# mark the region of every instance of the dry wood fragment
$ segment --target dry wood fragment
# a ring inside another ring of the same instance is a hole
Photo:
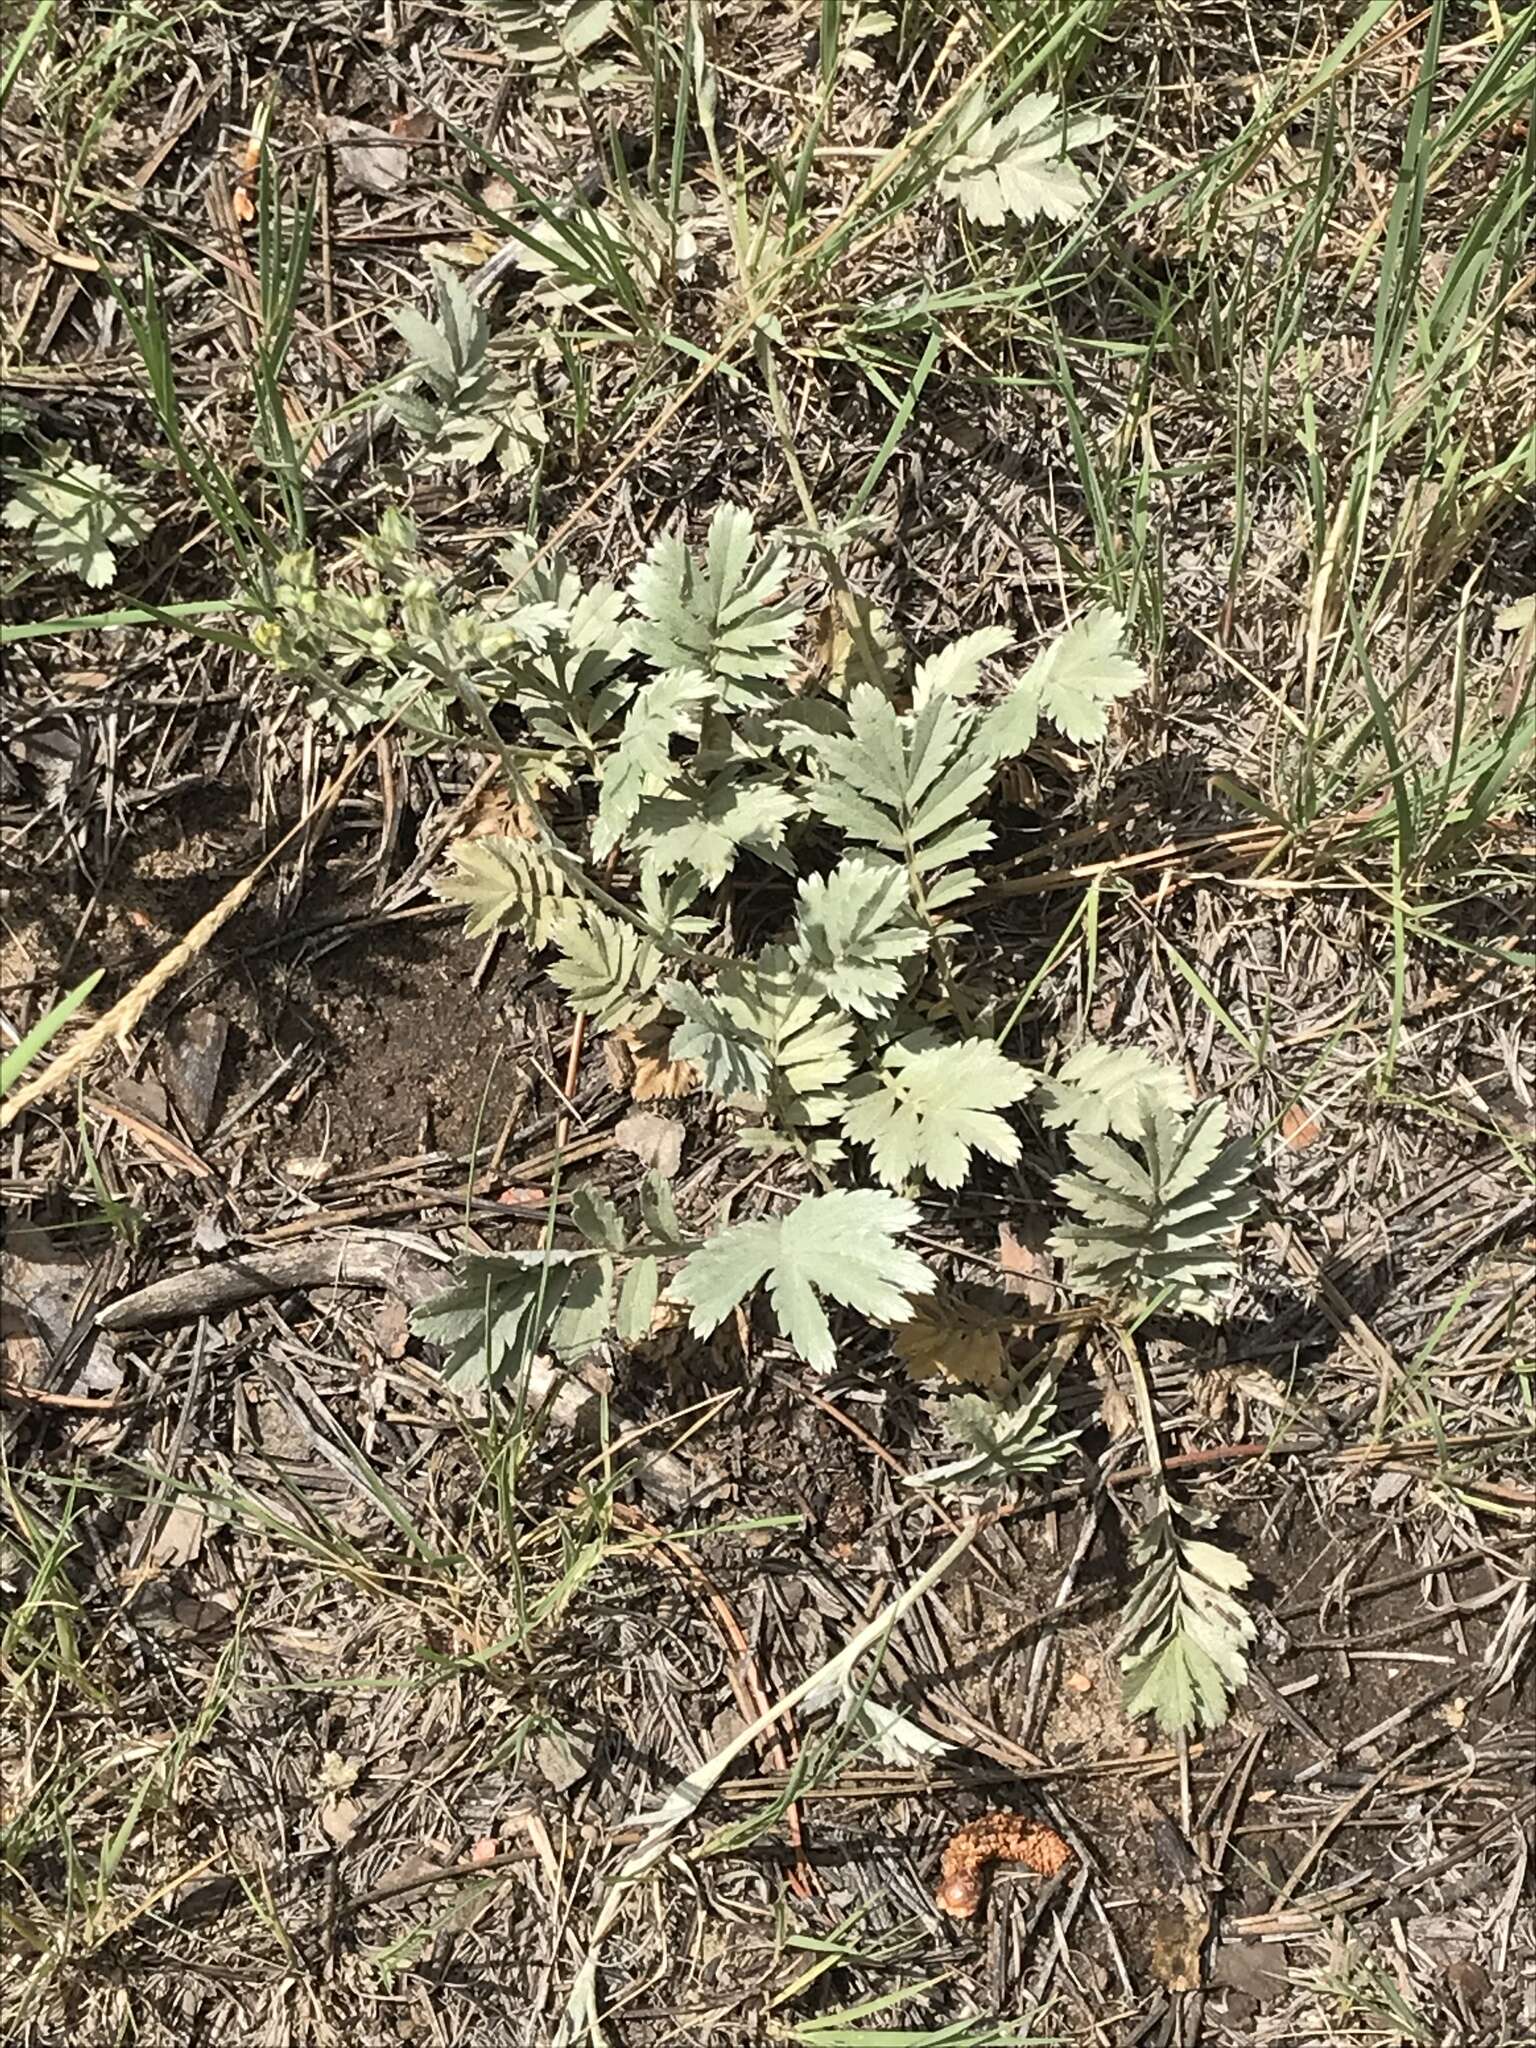
[[[100,1309],[97,1326],[116,1333],[191,1322],[204,1315],[216,1316],[268,1296],[326,1286],[389,1288],[414,1305],[444,1285],[444,1270],[390,1237],[380,1234],[349,1234],[341,1239],[240,1254],[170,1274]]]

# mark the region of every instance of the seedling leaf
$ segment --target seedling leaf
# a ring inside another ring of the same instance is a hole
[[[920,1220],[916,1206],[891,1194],[862,1190],[807,1197],[783,1218],[732,1225],[687,1258],[674,1284],[674,1293],[693,1308],[689,1324],[695,1335],[707,1336],[764,1281],[780,1328],[800,1356],[818,1370],[831,1371],[837,1356],[822,1299],[830,1299],[876,1321],[898,1322],[911,1313],[910,1297],[931,1290],[934,1278],[920,1259],[899,1245],[897,1236]]]
[[[919,1171],[948,1189],[961,1185],[975,1150],[1010,1165],[1018,1161],[1019,1137],[996,1112],[1022,1099],[1034,1085],[1034,1076],[1001,1053],[990,1039],[972,1039],[904,1054],[898,1050],[888,1057],[880,1073],[859,1083],[841,1121],[848,1138],[870,1147],[875,1174],[889,1186],[900,1186]]]
[[[701,670],[719,683],[722,709],[773,700],[765,686],[790,674],[795,659],[788,643],[803,614],[780,596],[788,569],[788,553],[774,546],[757,555],[751,517],[740,508],[721,504],[711,521],[703,563],[692,555],[678,534],[661,536],[630,582],[631,597],[643,618],[635,633],[637,646],[658,670]]]
[[[1102,139],[1113,131],[1114,121],[1102,116],[1079,116],[1063,121],[1054,93],[1026,94],[1006,113],[994,119],[988,112],[981,88],[969,95],[956,114],[953,132],[957,139],[941,171],[940,188],[971,218],[986,226],[1001,226],[1009,215],[1026,224],[1042,217],[1058,223],[1068,222],[1083,210],[1093,196],[1093,185],[1069,159],[1070,150]]]

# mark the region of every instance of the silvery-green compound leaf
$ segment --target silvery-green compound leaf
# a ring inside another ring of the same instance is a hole
[[[1208,1102],[1189,1117],[1145,1099],[1137,1145],[1141,1158],[1112,1136],[1073,1131],[1068,1144],[1085,1172],[1062,1175],[1055,1191],[1085,1220],[1068,1222],[1050,1241],[1079,1290],[1139,1307],[1215,1320],[1221,1294],[1235,1271],[1234,1238],[1239,1226],[1253,1213],[1257,1198],[1251,1182],[1251,1147],[1245,1139],[1224,1144],[1226,1123],[1224,1106]]]
[[[876,687],[861,684],[850,693],[846,734],[810,734],[808,742],[822,774],[805,792],[814,810],[852,838],[894,853],[923,878],[973,856],[992,844],[991,827],[969,814],[990,787],[996,759],[976,743],[977,717],[951,690],[935,690],[916,714],[905,719]],[[928,908],[940,900],[937,883],[923,885]],[[966,870],[960,893],[974,882]],[[941,900],[957,900],[951,890]]]
[[[1080,1431],[1053,1432],[1058,1410],[1056,1380],[1047,1372],[1031,1387],[1010,1386],[995,1395],[980,1392],[951,1395],[943,1401],[939,1416],[941,1429],[963,1450],[963,1456],[908,1477],[905,1484],[931,1489],[973,1490],[998,1486],[1053,1468],[1067,1457]]]
[[[43,466],[14,473],[15,490],[0,514],[0,523],[13,530],[30,530],[30,548],[43,568],[75,576],[94,589],[107,587],[116,575],[116,550],[138,542],[148,530],[138,495],[100,466],[76,461],[64,444],[54,444],[45,454]]]
[[[792,865],[781,849],[785,831],[802,807],[799,799],[776,781],[745,781],[737,774],[726,772],[701,785],[696,779],[673,787],[677,793],[643,801],[630,833],[647,866],[662,876],[688,866],[711,887],[720,886],[744,849],[783,869]]]
[[[535,950],[547,944],[571,906],[572,884],[565,870],[543,848],[530,841],[485,835],[456,840],[447,851],[452,871],[436,879],[434,891],[444,899],[467,907],[466,936],[478,937],[497,929],[517,929]]]
[[[487,313],[477,297],[448,266],[436,263],[432,267],[436,322],[409,305],[396,308],[388,316],[410,352],[413,367],[425,376],[440,399],[453,396],[464,379],[478,370],[485,360],[490,332]]]
[[[1145,1101],[1176,1111],[1187,1111],[1193,1102],[1183,1074],[1139,1048],[1109,1048],[1089,1041],[1067,1058],[1054,1075],[1041,1080],[1036,1104],[1045,1127],[1056,1129],[1069,1125],[1087,1135],[1114,1134],[1132,1139],[1142,1130]]]
[[[671,758],[670,745],[675,738],[697,740],[704,706],[717,695],[717,685],[699,669],[676,669],[663,674],[641,687],[632,700],[621,738],[601,766],[598,813],[593,833],[593,856],[603,860],[628,832],[646,799],[662,795],[684,771]]]
[[[550,977],[567,992],[574,1010],[592,1016],[603,1029],[613,1029],[654,1015],[659,1005],[653,994],[663,964],[659,950],[649,938],[614,916],[589,905],[571,906],[552,924],[549,935],[562,954],[549,966]]]
[[[483,392],[476,395],[474,415],[450,415],[445,419],[442,446],[444,457],[476,466],[494,454],[504,475],[519,476],[536,465],[549,438],[543,412],[531,388],[499,373],[488,381]]]
[[[786,948],[766,948],[733,989],[739,989],[743,1017],[757,1033],[766,1055],[770,1072],[769,1107],[781,1123],[812,1124],[827,1122],[841,1106],[840,1089],[853,1070],[853,1021],[828,1001],[821,990]]]
[[[625,593],[601,580],[585,588],[573,563],[557,548],[542,553],[532,535],[524,535],[495,557],[511,586],[513,602],[520,608],[532,605],[545,606],[554,623],[555,636],[572,650],[597,650],[617,663],[631,653]]]
[[[908,987],[905,963],[926,952],[931,935],[912,915],[905,872],[893,862],[870,853],[853,853],[827,874],[807,876],[799,885],[799,907],[792,948],[795,960],[809,971],[817,988],[840,1008],[871,1019],[886,1016]]]
[[[535,71],[559,70],[565,63],[583,55],[611,30],[614,10],[610,0],[560,0],[485,0],[485,10],[499,40],[512,56]]]
[[[573,749],[588,757],[609,739],[634,689],[622,659],[601,648],[578,648],[557,636],[542,651],[529,653],[513,668],[509,693],[538,741],[557,750]]]
[[[412,307],[398,307],[390,317],[412,356],[411,368],[432,394],[430,402],[418,389],[393,391],[386,402],[398,422],[440,460],[477,465],[495,453],[504,472],[513,475],[533,466],[548,438],[541,408],[527,380],[516,378],[490,358],[490,325],[482,303],[449,268],[433,265],[437,318],[434,322]]]
[[[692,909],[703,887],[702,879],[690,869],[684,868],[665,878],[643,869],[640,876],[640,898],[642,912],[654,932],[685,940],[706,935],[715,929],[715,919]]]
[[[597,1190],[584,1186],[573,1190],[570,1203],[571,1222],[589,1244],[600,1249],[622,1252],[626,1243],[624,1228],[616,1206],[609,1197]]]
[[[987,114],[984,92],[978,87],[958,109],[952,131],[956,141],[940,173],[940,191],[957,201],[968,216],[986,226],[1001,226],[1009,215],[1026,224],[1043,217],[1062,224],[1071,220],[1090,202],[1094,188],[1068,157],[1069,150],[1096,142],[1113,132],[1115,122],[1104,116],[1077,116],[1064,122],[1054,93],[1027,94],[996,120]]]
[[[1021,1100],[1034,1085],[1034,1075],[1001,1053],[993,1041],[977,1038],[920,1050],[908,1056],[890,1054],[880,1072],[855,1084],[855,1097],[841,1117],[846,1136],[871,1148],[873,1170],[889,1186],[900,1186],[919,1171],[946,1188],[958,1187],[966,1175],[973,1150],[1012,1165],[1021,1152],[1017,1135],[997,1112]]]
[[[553,1251],[469,1256],[461,1262],[458,1282],[417,1307],[410,1320],[415,1333],[445,1349],[445,1384],[456,1391],[501,1381],[545,1345],[564,1357],[578,1357],[595,1346],[611,1319],[612,1260]]]
[[[790,565],[786,551],[771,546],[754,560],[755,537],[750,516],[739,508],[721,504],[712,519],[702,565],[677,534],[661,536],[631,580],[630,594],[642,618],[635,632],[635,644],[656,669],[697,669],[717,679],[722,709],[774,700],[766,686],[789,675],[796,659],[789,643],[802,618],[801,610],[779,597]]]
[[[487,371],[465,388],[442,397],[435,406],[407,394],[395,394],[390,400],[391,410],[402,425],[422,442],[424,451],[443,461],[478,466],[494,453],[504,473],[514,476],[534,466],[549,437],[538,402],[529,388],[501,372]]]
[[[1177,1522],[1181,1511],[1169,1500],[1138,1535],[1133,1556],[1143,1571],[1123,1617],[1120,1639],[1125,1708],[1129,1715],[1151,1712],[1169,1735],[1219,1727],[1226,1720],[1231,1696],[1247,1681],[1247,1648],[1257,1631],[1235,1595],[1250,1582],[1251,1573],[1240,1559],[1216,1545],[1184,1536]],[[1187,1510],[1184,1517],[1198,1523],[1204,1519]]]
[[[659,1266],[655,1256],[645,1255],[632,1262],[621,1288],[616,1317],[618,1339],[627,1344],[639,1344],[649,1336],[660,1289]]]
[[[416,308],[400,305],[389,314],[390,321],[403,340],[411,358],[411,368],[431,380],[434,389],[441,393],[454,388],[464,365],[456,359],[453,342],[444,332]],[[395,403],[409,396],[396,393]]]
[[[989,627],[979,629],[952,642],[918,666],[913,694],[914,708],[920,709],[930,696],[939,691],[948,691],[962,697],[972,695],[979,687],[984,663],[1004,652],[1013,645],[1013,634],[1005,627]]]
[[[412,391],[398,391],[388,395],[386,403],[389,414],[411,436],[419,441],[431,443],[439,437],[442,424],[442,416],[438,405]]]
[[[744,1021],[743,1006],[694,988],[688,984],[674,981],[662,984],[659,993],[682,1020],[672,1033],[668,1049],[669,1059],[690,1061],[699,1067],[709,1090],[723,1096],[765,1094],[769,1079],[769,1064],[760,1036],[750,1023]]]
[[[869,71],[875,60],[871,53],[858,47],[860,42],[874,40],[887,34],[897,26],[896,17],[881,8],[867,11],[855,11],[844,17],[843,46],[839,54],[841,63],[854,71]]]
[[[1095,743],[1106,735],[1109,705],[1143,685],[1146,672],[1121,650],[1127,627],[1120,613],[1101,606],[1084,615],[1039,654],[1005,697],[989,711],[982,726],[981,741],[995,761],[1017,758],[1033,745],[1042,717],[1075,743]]]
[[[828,1004],[813,978],[784,949],[769,948],[754,962],[728,963],[707,996],[680,983],[667,983],[660,992],[685,1020],[672,1035],[670,1057],[695,1061],[712,1091],[727,1095],[748,1094],[766,1099],[783,1122],[827,1122],[840,1104],[836,1092],[852,1072],[853,1021]]]
[[[690,1326],[695,1335],[707,1336],[764,1281],[779,1327],[799,1355],[818,1370],[831,1371],[837,1354],[822,1298],[850,1307],[870,1320],[890,1324],[911,1315],[913,1296],[931,1291],[934,1277],[920,1259],[897,1243],[899,1234],[919,1222],[917,1206],[888,1193],[860,1190],[806,1197],[784,1217],[730,1226],[688,1257],[672,1287],[675,1295],[692,1306]]]
[[[683,1230],[676,1213],[671,1188],[664,1176],[653,1171],[646,1174],[640,1185],[639,1203],[642,1220],[653,1241],[677,1250],[683,1250],[691,1240]]]

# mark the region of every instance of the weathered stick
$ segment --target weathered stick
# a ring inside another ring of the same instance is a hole
[[[443,1269],[386,1235],[348,1234],[340,1239],[246,1253],[165,1276],[105,1306],[97,1314],[98,1327],[111,1332],[134,1331],[191,1322],[204,1315],[216,1315],[272,1295],[324,1286],[387,1288],[415,1306],[443,1285]]]

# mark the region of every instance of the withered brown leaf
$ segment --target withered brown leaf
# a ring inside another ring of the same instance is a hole
[[[1002,1385],[1006,1374],[1008,1325],[951,1297],[939,1295],[920,1303],[909,1320],[893,1327],[892,1346],[913,1380],[941,1380],[991,1391]]]

